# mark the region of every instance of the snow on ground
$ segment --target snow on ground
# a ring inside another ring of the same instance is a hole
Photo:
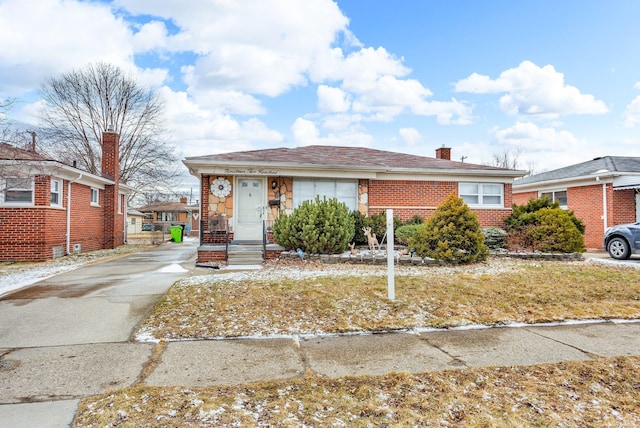
[[[73,270],[87,263],[87,260],[77,259],[65,261],[44,262],[35,266],[31,264],[20,267],[8,266],[10,267],[0,267],[0,296],[30,285],[63,272]]]

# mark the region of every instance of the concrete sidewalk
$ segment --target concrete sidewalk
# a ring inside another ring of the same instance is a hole
[[[465,367],[522,365],[640,354],[640,323],[603,322],[554,326],[531,326],[425,332],[419,334],[399,333],[287,338],[191,341],[162,343],[133,343],[128,338],[170,285],[177,279],[199,273],[193,268],[194,242],[181,246],[166,244],[155,250],[84,268],[48,279],[27,290],[0,299],[0,426],[19,427],[66,427],[72,422],[80,398],[136,384],[159,386],[178,385],[193,387],[302,377],[308,371],[329,377],[397,372],[420,372]]]

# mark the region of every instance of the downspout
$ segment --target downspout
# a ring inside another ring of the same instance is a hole
[[[83,177],[83,173],[80,173],[78,177],[73,180],[68,182],[67,199],[66,222],[66,253],[67,255],[71,254],[70,241],[71,217],[71,185],[79,180]]]
[[[603,182],[602,186],[603,200],[603,230],[605,233],[608,227],[608,217],[607,196],[607,184]]]

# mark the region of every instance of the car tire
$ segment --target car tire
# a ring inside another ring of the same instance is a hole
[[[624,260],[629,259],[630,255],[630,249],[629,245],[625,239],[620,237],[613,237],[609,242],[607,248],[608,253],[612,258],[620,260]]]

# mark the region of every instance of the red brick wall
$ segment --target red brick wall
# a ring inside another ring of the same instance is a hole
[[[603,209],[603,197],[601,184],[567,188],[567,208],[573,211],[576,217],[584,222],[585,228],[585,232],[584,239],[586,248],[601,248],[604,230]]]
[[[73,183],[71,191],[71,209],[72,207],[70,238],[71,248],[75,244],[80,244],[82,252],[99,250],[104,248],[105,239],[104,235],[105,229],[103,223],[104,196],[104,191],[99,191],[99,206],[92,206],[90,202],[91,200],[91,188],[81,184]]]
[[[458,193],[458,182],[422,181],[396,180],[369,180],[368,192],[369,208],[369,215],[381,213],[391,207],[394,211],[394,215],[404,221],[411,219],[415,214],[427,219],[432,216],[436,208],[443,203],[447,196],[453,192]],[[491,226],[504,227],[504,218],[511,214],[512,199],[511,194],[511,184],[505,184],[504,189],[504,209],[472,209],[477,215],[481,226]]]
[[[620,190],[612,190],[610,188],[608,194],[611,201],[611,207],[609,213],[609,226],[620,224],[636,222],[636,214],[635,191],[634,189]]]
[[[534,200],[538,198],[538,192],[536,191],[532,191],[534,192],[529,192],[515,193],[512,195],[513,203],[517,204],[518,205],[525,205],[530,201],[528,200],[534,199]]]

